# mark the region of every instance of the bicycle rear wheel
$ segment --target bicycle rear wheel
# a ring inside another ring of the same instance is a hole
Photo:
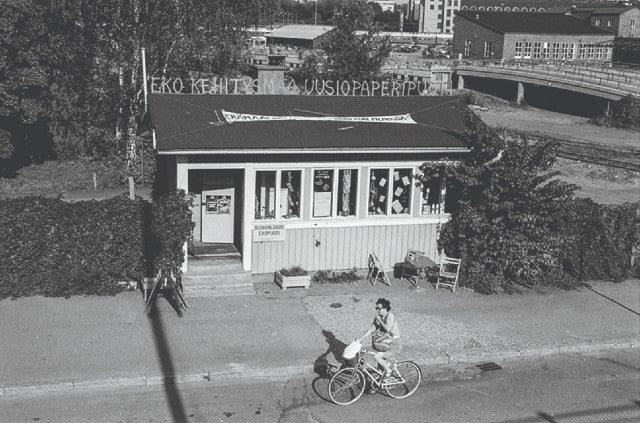
[[[347,367],[337,372],[331,379],[328,386],[328,392],[329,396],[334,403],[340,405],[348,405],[358,400],[363,393],[365,386],[365,378],[361,371],[353,367]]]
[[[414,393],[418,387],[421,381],[421,371],[418,365],[411,361],[405,361],[397,363],[396,368],[401,377],[393,379],[383,385],[386,391],[391,397],[399,399],[405,398]]]

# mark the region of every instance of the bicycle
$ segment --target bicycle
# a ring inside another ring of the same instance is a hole
[[[349,405],[358,400],[362,395],[368,382],[374,393],[384,389],[390,397],[398,399],[406,398],[416,391],[422,379],[421,371],[418,365],[410,360],[398,361],[393,358],[389,359],[389,364],[392,370],[391,376],[383,383],[382,379],[384,372],[365,361],[366,354],[372,355],[376,353],[365,349],[360,345],[355,354],[354,361],[356,365],[343,368],[333,375],[328,386],[328,393],[331,400],[338,405]]]

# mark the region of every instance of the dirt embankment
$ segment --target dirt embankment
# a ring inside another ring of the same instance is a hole
[[[504,101],[484,96],[482,100],[484,107],[475,110],[484,122],[493,127],[500,127],[560,139],[599,144],[616,148],[640,151],[640,132],[602,127],[589,123],[587,118],[563,114],[532,108],[522,108],[513,106]],[[591,198],[597,202],[605,204],[617,204],[640,201],[640,173],[566,159],[558,159],[554,169],[560,172],[559,179],[579,186],[578,196]]]

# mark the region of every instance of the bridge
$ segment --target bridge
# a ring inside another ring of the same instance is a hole
[[[516,101],[520,102],[524,97],[524,83],[558,88],[591,95],[611,100],[617,100],[629,94],[640,96],[640,68],[614,66],[609,63],[601,64],[593,64],[562,62],[542,62],[492,61],[462,61],[452,64],[458,76],[458,89],[465,88],[465,77],[474,77],[513,81],[517,83]]]

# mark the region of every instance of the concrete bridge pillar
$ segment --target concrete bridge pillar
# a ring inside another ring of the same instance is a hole
[[[522,82],[517,82],[517,95],[516,102],[517,104],[521,104],[522,100],[524,100],[524,86]]]
[[[457,89],[464,89],[464,77],[462,75],[458,74]]]

